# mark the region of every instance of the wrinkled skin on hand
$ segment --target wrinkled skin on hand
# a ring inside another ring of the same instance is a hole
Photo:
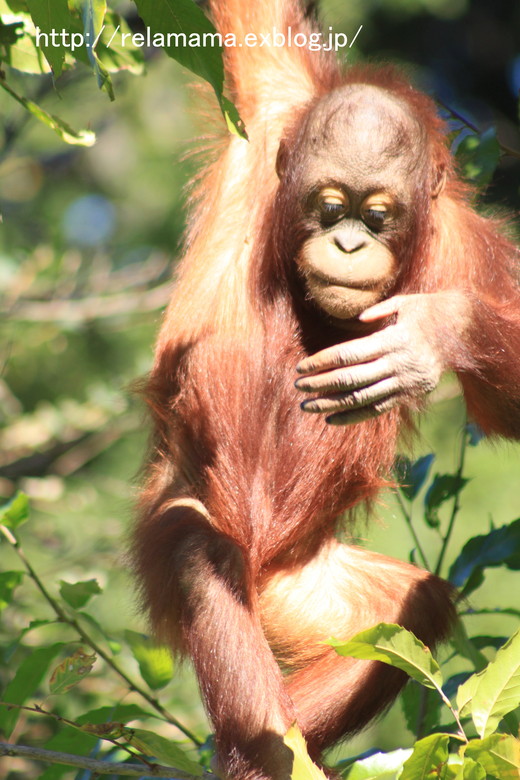
[[[392,318],[389,324],[382,323],[382,327],[369,335],[329,347],[301,361],[296,370],[303,376],[295,382],[297,389],[313,396],[300,405],[305,412],[327,414],[326,421],[334,425],[352,424],[377,416],[404,402],[410,404],[413,400],[422,398],[436,387],[443,372],[450,369],[451,343],[454,336],[461,341],[470,320],[469,301],[462,292],[443,292],[428,294],[398,295],[368,308],[358,317],[364,324]]]

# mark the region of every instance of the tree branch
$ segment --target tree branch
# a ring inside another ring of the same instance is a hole
[[[113,763],[101,760],[33,747],[15,745],[0,742],[0,756],[23,757],[33,760],[48,762],[54,764],[63,764],[88,770],[94,774],[101,775],[115,775],[141,777],[145,776],[170,778],[174,776],[179,780],[201,780],[194,776],[181,770],[156,764],[150,767],[145,767],[141,764]],[[216,780],[214,775],[207,773],[203,773],[202,780]]]
[[[93,296],[80,299],[71,299],[44,301],[30,300],[20,300],[13,304],[9,312],[10,319],[19,321],[36,322],[52,322],[61,321],[69,323],[75,323],[95,320],[139,312],[143,313],[156,310],[165,306],[171,296],[172,283],[168,282],[148,290],[130,293],[126,292],[110,295]]]

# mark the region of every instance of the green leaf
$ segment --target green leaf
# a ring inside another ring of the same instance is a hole
[[[118,739],[124,736],[126,732],[126,728],[125,724],[119,721],[109,721],[98,724],[86,723],[79,728],[87,733],[92,734],[102,739],[107,739],[111,740]]]
[[[408,500],[412,501],[417,495],[427,478],[432,464],[435,458],[435,454],[429,454],[420,458],[413,462],[405,456],[398,456],[395,466],[396,476],[400,484],[399,488],[401,492]]]
[[[486,434],[482,430],[476,423],[471,422],[466,424],[465,429],[467,436],[467,441],[469,445],[474,447],[477,446],[480,441],[485,438]]]
[[[426,512],[425,517],[428,524],[432,527],[436,527],[439,525],[438,508],[444,503],[455,496],[462,490],[469,480],[458,475],[446,474],[436,474],[427,492],[424,500]]]
[[[479,740],[471,740],[465,748],[465,755],[482,765],[485,769],[487,775],[502,780],[518,780],[520,772],[520,741],[513,736],[500,734],[495,734],[485,739]]]
[[[239,114],[237,109],[229,99],[222,95],[216,97],[218,97],[221,110],[225,119],[227,128],[231,133],[247,140],[248,138],[245,126]]]
[[[155,713],[147,711],[134,704],[115,704],[113,705],[100,707],[89,711],[76,718],[76,722],[80,725],[89,724],[100,724],[115,720],[127,723],[137,719],[141,720],[149,718],[164,720]]]
[[[162,688],[173,678],[173,661],[170,653],[165,647],[159,646],[152,640],[148,637],[133,631],[127,630],[125,633],[125,637],[132,651],[134,657],[138,663],[141,675],[149,687],[153,690],[157,690]]]
[[[155,40],[153,45],[160,45],[169,56],[211,84],[218,97],[222,94],[224,75],[222,60],[222,46],[210,44],[217,41],[217,33],[213,25],[198,6],[191,0],[135,0],[138,11]]]
[[[35,26],[43,33],[46,38],[41,37],[38,42],[44,54],[56,77],[61,74],[65,58],[66,50],[56,33],[68,29],[71,20],[68,7],[67,0],[26,0],[28,8]]]
[[[103,25],[107,9],[107,5],[106,0],[84,0],[83,9],[83,16],[85,43],[89,59],[96,74],[99,88],[105,90],[109,96],[110,100],[114,100],[114,94],[111,80],[108,72],[102,63],[96,52],[100,37],[103,31]]]
[[[284,737],[284,743],[292,752],[294,757],[291,774],[291,780],[326,780],[324,773],[316,766],[309,756],[306,743],[298,727],[294,725],[288,731]]]
[[[187,756],[177,743],[146,730],[140,729],[124,729],[122,736],[127,743],[141,752],[145,755],[152,757],[165,764],[198,777],[203,775],[203,768],[197,763]]]
[[[96,138],[93,132],[84,130],[77,132],[72,129],[69,125],[59,118],[48,113],[32,101],[24,97],[19,95],[4,81],[0,79],[0,86],[6,91],[27,110],[40,121],[54,131],[62,140],[71,145],[92,146],[95,142]]]
[[[25,0],[0,0],[0,17],[11,12],[15,14],[23,12],[26,6],[25,4]]]
[[[459,588],[473,577],[480,574],[482,577],[482,570],[487,567],[493,567],[504,565],[511,569],[516,570],[520,569],[520,518],[509,524],[493,530],[489,533],[471,538],[464,546],[460,554],[451,567],[449,574],[450,581]]]
[[[28,497],[22,493],[17,493],[14,498],[0,508],[0,524],[4,525],[11,530],[14,531],[21,525],[27,521],[29,514],[29,506]]]
[[[0,15],[0,61],[6,61],[6,53],[10,47],[16,44],[20,36],[24,34],[24,26],[22,21],[17,21],[10,23],[5,23]]]
[[[132,45],[132,33],[123,17],[111,11],[107,11],[104,22],[103,30],[96,49],[96,53],[99,60],[108,72],[128,71],[135,75],[141,75],[144,70],[144,59],[142,49]]]
[[[20,665],[14,677],[7,686],[2,698],[3,701],[21,705],[36,692],[52,661],[65,644],[60,642],[47,647],[31,649],[30,655],[25,658]],[[0,730],[5,732],[6,736],[9,737],[18,719],[19,711],[15,709],[9,711],[5,708],[0,708]]]
[[[500,147],[496,135],[495,127],[491,127],[480,135],[472,134],[463,139],[457,150],[456,157],[459,163],[463,176],[476,184],[479,189],[484,189],[490,182],[500,160]]]
[[[460,672],[453,675],[446,680],[443,686],[443,690],[447,698],[450,699],[455,698],[460,687],[472,676],[470,672]]]
[[[0,0],[0,16],[3,27],[2,44],[0,48],[0,62],[4,63],[12,68],[28,73],[39,74],[50,72],[50,67],[43,53],[36,44],[36,31],[32,18],[26,11],[26,6],[14,7],[13,3],[7,4],[4,0]],[[13,31],[15,36],[13,41]]]
[[[471,712],[474,724],[481,738],[485,738],[494,732],[503,716],[512,711],[520,704],[520,629],[509,640],[497,653],[495,658],[479,676],[479,680],[471,702]]]
[[[59,694],[66,693],[90,673],[96,660],[96,654],[87,655],[81,648],[66,658],[54,669],[49,682],[50,692],[53,694]]]
[[[343,656],[351,656],[359,659],[381,661],[404,671],[411,677],[424,686],[440,691],[442,684],[442,676],[438,665],[428,648],[411,632],[395,624],[381,623],[372,628],[359,633],[346,643],[339,640],[329,640],[329,644],[334,647],[337,653]]]
[[[406,760],[399,780],[421,780],[425,778],[443,777],[443,769],[447,763],[448,759],[448,747],[450,735],[437,733],[429,736],[416,742],[411,756]]]
[[[29,625],[20,632],[20,639],[28,633],[33,630],[47,625],[53,625],[58,621],[55,619],[50,620],[42,619],[40,620],[34,620],[29,623]]]
[[[479,684],[481,678],[485,670],[479,672],[472,675],[462,684],[458,688],[456,696],[456,701],[459,714],[462,714],[469,709]]]
[[[205,80],[213,87],[228,128],[240,137],[247,138],[244,126],[235,107],[223,94],[224,78],[221,39],[214,26],[197,5],[191,0],[135,0],[138,11],[145,24],[150,41],[142,34],[143,42],[162,48],[170,56],[192,72]],[[134,41],[139,40],[134,34]]]
[[[346,780],[395,780],[405,761],[412,755],[412,749],[399,749],[388,753],[377,752],[365,758],[356,761],[350,768],[347,773],[341,773]]]
[[[24,573],[23,571],[6,571],[0,573],[0,611],[10,604],[12,600],[13,593],[17,586],[23,581]]]
[[[487,780],[487,776],[486,771],[481,764],[468,757],[465,757],[462,767],[462,773],[460,776],[460,780]]]
[[[440,718],[440,711],[442,703],[439,697],[413,680],[409,682],[404,689],[400,696],[400,701],[408,730],[415,735],[417,731],[418,724],[420,723],[424,733],[430,733],[438,725]]]
[[[69,605],[75,609],[79,609],[86,605],[91,598],[95,595],[103,593],[96,579],[74,583],[68,583],[62,580],[60,584],[60,593],[62,597]]]

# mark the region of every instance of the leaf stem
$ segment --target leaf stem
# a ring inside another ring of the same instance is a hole
[[[419,538],[413,524],[412,513],[408,511],[400,493],[399,488],[395,492],[396,497],[403,516],[411,534],[423,564],[427,570],[431,571],[426,555],[423,549]]]

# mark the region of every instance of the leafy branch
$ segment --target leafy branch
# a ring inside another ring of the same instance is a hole
[[[435,690],[443,703],[450,711],[455,720],[457,732],[437,732],[418,740],[411,751],[401,751],[399,766],[392,766],[400,780],[415,780],[419,777],[446,777],[503,778],[517,776],[520,770],[520,742],[515,721],[512,734],[497,732],[499,726],[520,704],[520,630],[515,633],[499,650],[495,658],[485,669],[469,677],[457,690],[457,707],[453,706],[444,691],[441,670],[428,648],[410,632],[394,624],[381,623],[377,626],[359,633],[347,642],[331,639],[330,643],[339,655],[353,657],[357,659],[382,662],[405,672],[423,687]],[[356,765],[362,777],[388,776],[385,772],[385,754],[378,753],[365,761],[357,761]],[[479,738],[470,738],[462,722],[462,716],[470,716]],[[460,743],[456,753],[450,753],[449,746],[452,739]],[[458,775],[448,774],[448,766],[457,767]]]
[[[131,678],[93,638],[75,617],[68,615],[59,602],[49,592],[25,554],[19,540],[8,526],[1,523],[0,532],[14,549],[25,568],[27,573],[34,583],[57,617],[58,621],[71,627],[85,644],[89,646],[125,683],[131,691],[136,692],[156,710],[166,721],[175,726],[198,747],[202,744],[201,740],[186,727],[162,705],[160,701],[149,693]]]
[[[438,96],[436,99],[438,104],[448,112],[450,116],[460,122],[473,133],[478,136],[482,135],[482,131],[473,123],[456,110],[447,104],[441,99]],[[520,150],[514,149],[498,140],[498,145],[500,149],[504,154],[520,159]]]

